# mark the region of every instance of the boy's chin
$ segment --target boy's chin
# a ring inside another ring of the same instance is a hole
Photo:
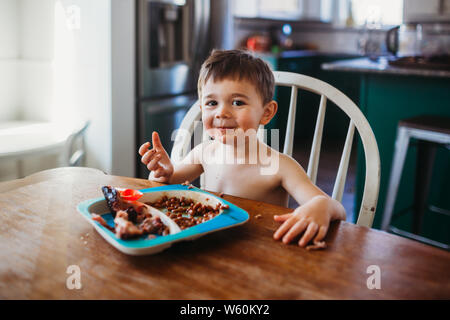
[[[232,145],[236,143],[235,141],[237,140],[235,135],[231,135],[223,134],[224,135],[219,135],[215,137],[215,140],[223,144],[230,145]]]
[[[250,140],[256,139],[256,135],[250,135],[238,134],[241,132],[237,132],[233,134],[228,134],[216,135],[214,139],[219,142],[223,144],[230,145],[238,146],[238,144],[245,144],[249,143]]]
[[[247,140],[251,137],[256,137],[256,131],[254,130],[250,130],[244,131],[243,129],[240,128],[233,130],[225,130],[227,131],[212,129],[209,133],[211,137],[213,137],[214,140],[224,144],[231,145],[235,145],[240,142],[249,141]]]

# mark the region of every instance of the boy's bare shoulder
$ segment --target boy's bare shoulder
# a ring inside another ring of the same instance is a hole
[[[303,167],[292,157],[288,155],[283,153],[279,153],[280,173],[283,175],[288,175],[296,171],[301,170],[299,171],[304,171]]]

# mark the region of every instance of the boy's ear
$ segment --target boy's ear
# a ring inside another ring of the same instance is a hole
[[[264,112],[262,117],[260,121],[260,124],[264,125],[268,124],[275,115],[277,111],[278,107],[278,105],[276,101],[272,100],[264,106]]]

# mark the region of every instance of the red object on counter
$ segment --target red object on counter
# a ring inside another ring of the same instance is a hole
[[[260,35],[256,35],[248,38],[246,44],[247,48],[252,51],[258,51],[260,52],[269,51],[270,46],[271,42],[269,37]]]

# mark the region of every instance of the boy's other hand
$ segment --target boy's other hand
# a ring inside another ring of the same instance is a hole
[[[317,197],[299,207],[292,213],[282,215],[278,216],[274,216],[274,220],[278,222],[282,222],[282,224],[276,231],[273,236],[275,240],[282,240],[286,245],[303,233],[303,235],[298,242],[299,246],[304,247],[312,240],[315,243],[323,240],[328,230],[331,218],[328,201],[325,197]]]
[[[141,162],[146,165],[151,172],[149,179],[152,177],[155,181],[164,183],[168,183],[174,171],[172,163],[169,157],[160,140],[159,136],[157,132],[152,132],[152,141],[153,147],[150,151],[149,149],[151,145],[149,141],[140,146],[139,153],[142,157],[141,158]]]

